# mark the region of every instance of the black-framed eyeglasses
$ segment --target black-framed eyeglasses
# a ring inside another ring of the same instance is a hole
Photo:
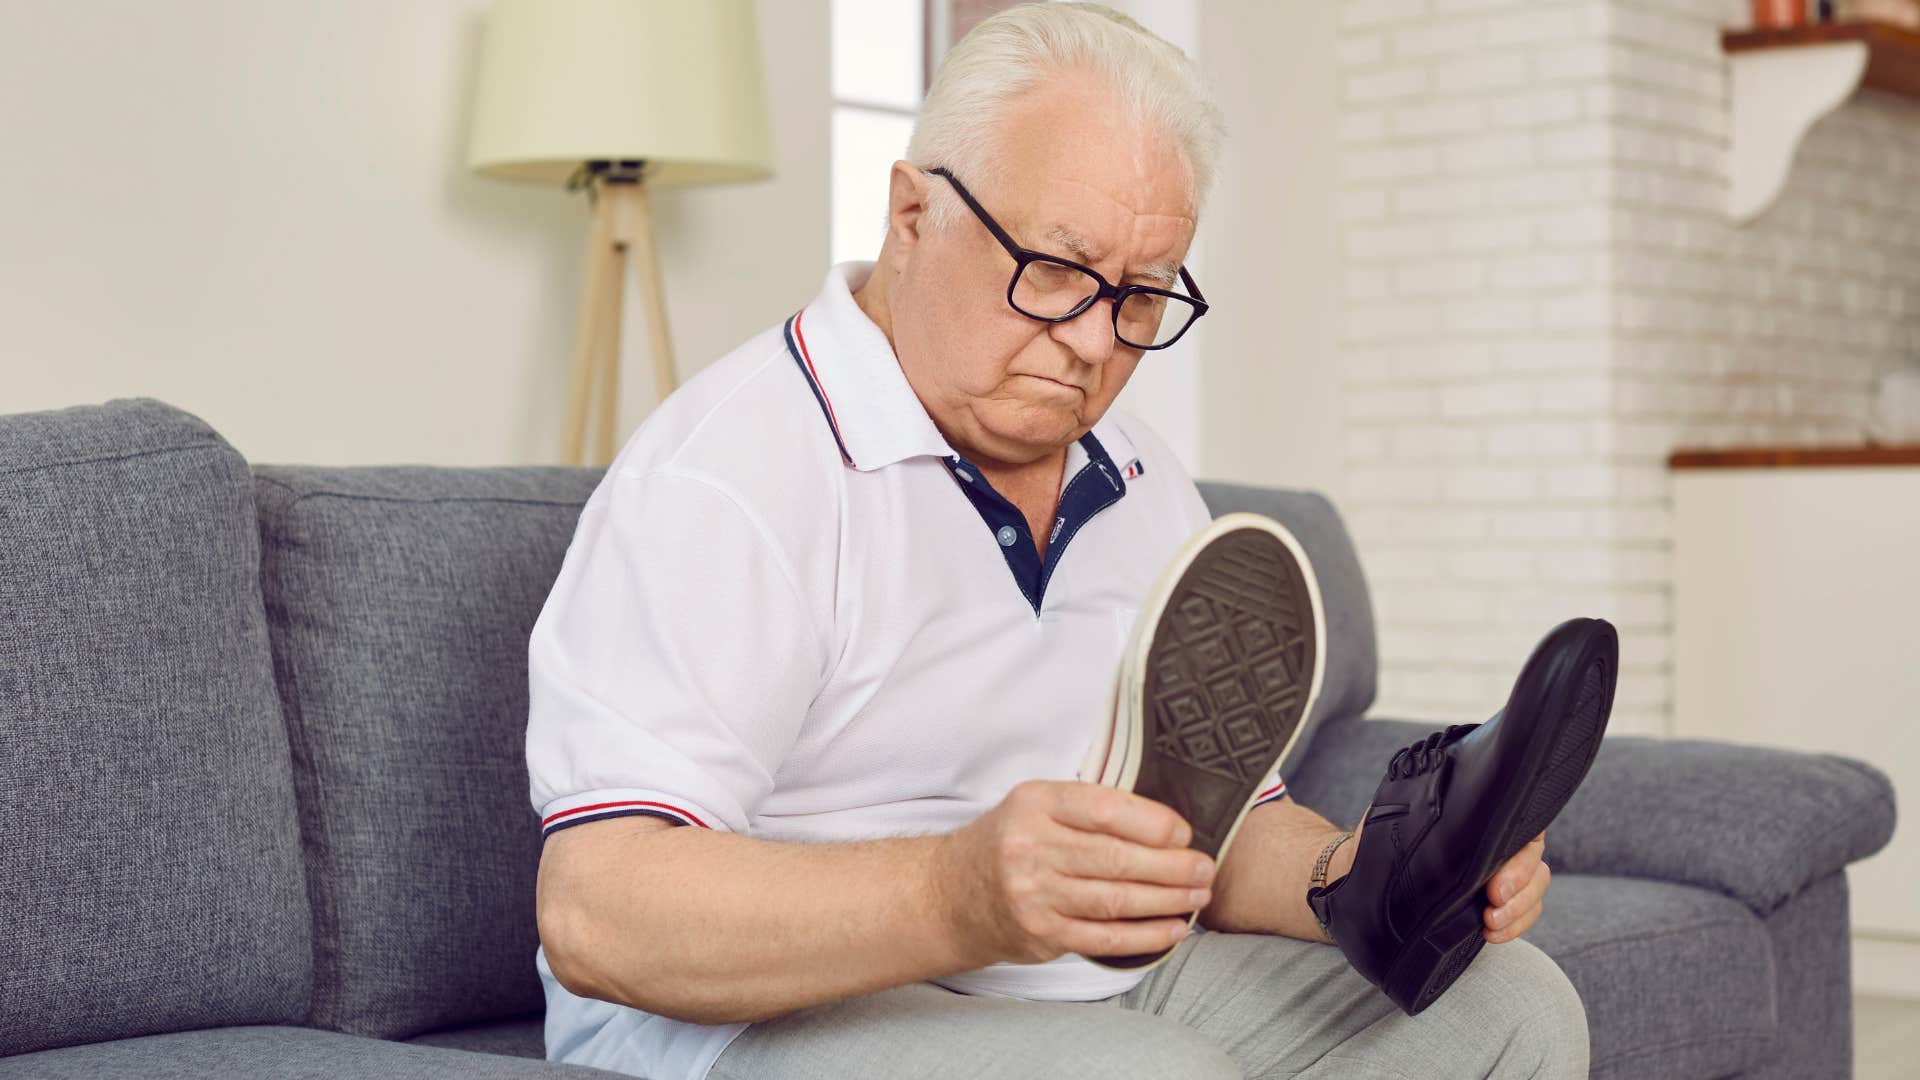
[[[936,167],[926,171],[945,178],[1016,263],[1006,296],[1012,308],[1024,315],[1043,322],[1062,322],[1076,317],[1099,299],[1113,298],[1113,320],[1117,339],[1130,347],[1148,350],[1170,347],[1209,308],[1184,264],[1178,271],[1191,296],[1148,285],[1115,286],[1090,267],[1049,254],[1020,247],[945,167]]]

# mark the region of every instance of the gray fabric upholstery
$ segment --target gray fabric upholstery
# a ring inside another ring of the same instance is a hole
[[[1648,1076],[1717,1077],[1740,1071],[1766,1058],[1777,1028],[1774,969],[1767,927],[1745,905],[1727,896],[1692,886],[1627,878],[1555,872],[1538,922],[1524,936],[1557,962],[1581,996],[1589,1020],[1591,1076],[1641,1079]]]
[[[1896,816],[1893,786],[1884,772],[1867,762],[1839,755],[1806,753],[1704,740],[1629,736],[1607,738],[1591,772],[1559,818],[1549,844],[1569,869],[1692,882],[1738,897],[1757,912],[1768,912],[1809,883],[1881,850],[1891,838]]]
[[[544,1016],[446,1029],[415,1036],[405,1041],[410,1043],[545,1060]]]
[[[194,1080],[252,1078],[259,1080],[465,1080],[590,1080],[597,1077],[631,1079],[624,1074],[591,1068],[438,1047],[413,1045],[297,1027],[243,1026],[133,1038],[0,1059],[0,1080],[103,1080],[122,1077],[136,1080]]]
[[[454,1077],[606,1075],[545,1062],[532,906],[539,837],[525,776],[526,640],[602,468],[258,467],[253,470],[204,422],[153,399],[117,399],[99,406],[0,417],[0,811],[14,824],[0,850],[0,1056],[0,1077]],[[1610,736],[1587,782],[1548,832],[1556,885],[1530,938],[1564,967],[1589,1010],[1595,1076],[1840,1077],[1852,1068],[1845,865],[1884,846],[1895,818],[1891,786],[1881,771],[1856,760],[1693,741]],[[1281,520],[1306,544],[1324,595],[1328,630],[1326,682],[1308,728],[1282,768],[1296,799],[1345,824],[1357,817],[1392,752],[1442,724],[1360,719],[1374,701],[1377,662],[1370,594],[1338,511],[1318,492],[1206,484],[1200,487],[1214,513],[1249,509]]]
[[[1355,549],[1339,512],[1325,496],[1316,491],[1202,482],[1197,485],[1215,517],[1231,512],[1252,512],[1271,517],[1286,527],[1304,545],[1321,593],[1326,636],[1324,670],[1319,698],[1300,735],[1279,768],[1291,791],[1295,773],[1303,768],[1317,733],[1334,718],[1359,717],[1372,705],[1376,694],[1377,666],[1374,617],[1370,595]]]
[[[258,466],[261,579],[291,746],[315,923],[314,1026],[361,1035],[398,1038],[433,1029],[525,1015],[544,1006],[533,958],[537,942],[532,899],[540,836],[525,769],[527,637],[561,564],[580,511],[603,470],[550,467],[463,469],[404,466],[348,468]]]
[[[116,399],[103,404],[0,417],[0,820],[0,1055],[174,1029],[298,1020],[306,1011],[310,971],[309,924],[288,761],[259,596],[253,499],[246,461],[204,422],[153,399]]]
[[[1835,871],[1818,878],[1765,915],[1765,923],[1772,945],[1774,983],[1779,1021],[1774,1042],[1746,1076],[1751,1080],[1845,1080],[1853,1076],[1853,1030],[1850,970],[1851,946],[1847,881],[1843,872]]]
[[[1548,864],[1573,873],[1622,875],[1700,885],[1733,896],[1763,915],[1808,883],[1878,851],[1891,837],[1895,816],[1892,784],[1880,769],[1856,759],[1699,740],[1608,735],[1583,785],[1547,830]],[[1333,723],[1318,736],[1314,753],[1287,783],[1295,798],[1337,822],[1352,824],[1363,810],[1395,749],[1445,725],[1379,718]]]

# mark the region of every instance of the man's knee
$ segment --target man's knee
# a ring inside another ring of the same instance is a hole
[[[1484,947],[1462,978],[1473,977],[1487,985],[1481,998],[1511,1004],[1486,1019],[1505,1028],[1509,1046],[1540,1062],[1542,1077],[1586,1076],[1589,1062],[1589,1035],[1584,1005],[1561,967],[1541,950],[1523,938]]]

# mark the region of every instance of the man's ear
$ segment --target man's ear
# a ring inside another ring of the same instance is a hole
[[[888,240],[897,258],[903,261],[919,240],[930,187],[930,176],[903,158],[893,162],[889,174]]]

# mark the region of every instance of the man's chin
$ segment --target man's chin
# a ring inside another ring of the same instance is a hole
[[[1037,460],[1073,442],[1091,425],[1084,423],[1073,411],[1030,405],[1014,416],[990,419],[982,425],[996,444],[994,448],[1007,460]]]

